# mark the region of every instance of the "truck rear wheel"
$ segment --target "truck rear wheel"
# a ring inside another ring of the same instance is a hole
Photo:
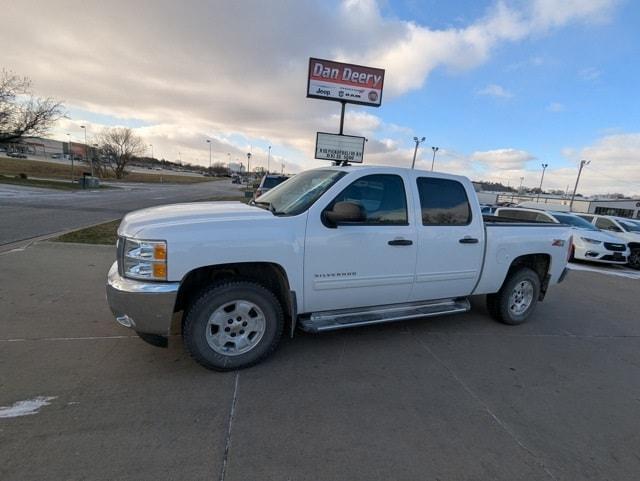
[[[500,322],[511,325],[516,325],[524,323],[533,311],[537,303],[540,292],[540,280],[538,274],[530,268],[523,267],[511,273],[499,291],[494,294],[487,295],[487,308],[491,316]]]
[[[223,371],[244,368],[257,363],[275,350],[283,332],[284,320],[281,305],[273,293],[259,284],[247,281],[226,281],[212,286],[202,293],[189,307],[186,314],[183,329],[183,337],[186,349],[195,360],[206,368]]]

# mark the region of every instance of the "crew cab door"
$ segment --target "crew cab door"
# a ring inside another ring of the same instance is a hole
[[[308,219],[305,246],[304,275],[304,310],[308,312],[399,303],[407,301],[413,285],[417,247],[417,239],[404,177],[396,174],[377,173],[356,177],[352,175],[347,178],[353,180],[337,194],[317,202],[310,211]],[[354,202],[364,209],[366,221],[349,225],[329,226],[321,213],[327,209],[331,210],[335,202]]]
[[[418,253],[416,265],[416,281],[411,296],[413,301],[452,298],[471,294],[481,273],[484,251],[484,225],[475,194],[470,185],[455,179],[434,176],[423,176],[416,174],[413,187],[417,192],[415,201],[418,244]]]

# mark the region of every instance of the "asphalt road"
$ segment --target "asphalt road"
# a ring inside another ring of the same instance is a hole
[[[315,480],[509,480],[637,480],[640,472],[640,328],[638,305],[639,279],[575,270],[562,285],[555,287],[527,324],[516,327],[501,325],[488,318],[481,299],[474,300],[474,311],[463,315],[422,320],[284,339],[276,353],[261,365],[235,373],[212,373],[193,363],[185,353],[179,337],[172,338],[168,349],[150,347],[114,322],[103,297],[106,272],[114,257],[114,248],[42,243],[0,255],[0,407],[0,435],[0,480]],[[3,411],[16,414],[21,402],[39,398],[45,403],[32,415],[2,417]]]
[[[186,202],[208,198],[212,196],[241,196],[237,185],[233,185],[229,179],[216,181],[190,184],[121,184],[119,188],[71,192],[13,186],[0,184],[0,247],[20,241],[84,226],[121,217],[129,211],[156,205],[181,202]]]

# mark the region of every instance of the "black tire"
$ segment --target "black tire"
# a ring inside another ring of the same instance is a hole
[[[634,248],[633,250],[632,248],[630,255],[628,259],[628,263],[629,267],[634,268],[632,269],[640,270],[640,249],[638,248]]]
[[[215,284],[203,291],[190,305],[187,310],[183,326],[183,337],[185,346],[190,355],[200,364],[209,369],[220,371],[226,371],[245,368],[257,363],[273,352],[276,348],[281,338],[284,326],[284,318],[282,308],[277,298],[272,292],[261,285],[250,281],[235,281],[231,280]],[[247,301],[259,307],[264,315],[264,329],[261,337],[249,351],[234,355],[226,355],[215,350],[207,340],[208,321],[211,315],[222,306],[237,300]]]
[[[537,303],[540,292],[540,280],[538,274],[530,268],[523,267],[511,272],[498,293],[487,295],[487,308],[490,315],[496,320],[505,324],[512,325],[518,325],[524,323],[533,311]],[[519,313],[514,312],[510,307],[511,296],[517,286],[524,282],[529,282],[533,289],[531,302],[523,312]]]

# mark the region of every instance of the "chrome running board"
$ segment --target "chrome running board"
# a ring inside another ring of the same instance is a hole
[[[313,313],[309,316],[300,318],[298,323],[302,330],[309,332],[319,332],[366,325],[399,321],[410,319],[466,312],[470,310],[470,304],[467,298],[459,298],[455,299],[446,299],[434,301],[398,304],[365,308],[336,310]]]

